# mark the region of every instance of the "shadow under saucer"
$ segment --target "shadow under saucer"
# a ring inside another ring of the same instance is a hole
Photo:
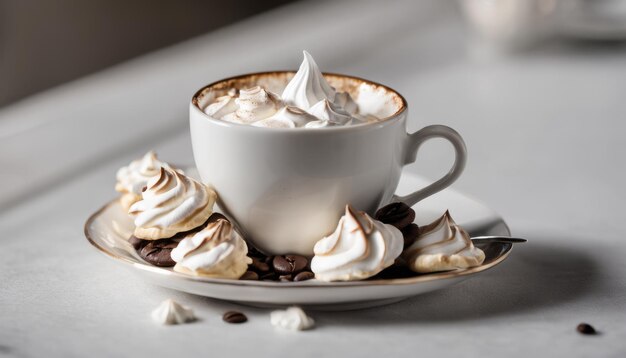
[[[579,248],[558,246],[547,242],[548,238],[530,237],[528,243],[515,246],[515,253],[504,264],[485,273],[478,279],[466,281],[456,286],[414,297],[390,306],[359,311],[359,314],[335,312],[327,314],[320,312],[316,315],[321,323],[332,325],[356,325],[381,323],[440,322],[470,320],[500,315],[521,313],[561,304],[578,299],[590,293],[595,289],[597,279],[600,275],[599,266],[587,252]]]

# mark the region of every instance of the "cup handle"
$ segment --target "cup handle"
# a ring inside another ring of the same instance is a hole
[[[443,125],[430,125],[408,136],[406,145],[404,165],[412,163],[416,160],[417,153],[421,145],[426,141],[433,138],[443,138],[449,141],[453,145],[455,152],[455,160],[453,166],[447,174],[433,183],[423,188],[405,196],[400,196],[394,195],[392,202],[399,201],[411,206],[428,197],[444,189],[456,181],[462,172],[466,164],[467,157],[466,146],[464,141],[458,132],[451,128]]]

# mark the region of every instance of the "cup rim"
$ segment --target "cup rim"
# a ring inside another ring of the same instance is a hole
[[[369,85],[382,88],[387,91],[391,92],[399,98],[401,102],[400,107],[397,111],[390,115],[382,118],[375,122],[354,125],[317,128],[307,128],[306,131],[296,130],[292,128],[276,128],[258,127],[245,124],[230,122],[214,118],[206,114],[198,105],[198,97],[208,89],[221,83],[236,80],[247,77],[258,76],[266,76],[278,74],[295,74],[297,71],[289,70],[277,70],[275,71],[266,71],[246,73],[221,79],[203,86],[195,92],[191,99],[191,106],[201,113],[204,118],[217,125],[225,127],[230,127],[267,132],[291,132],[296,133],[309,132],[307,133],[316,132],[346,131],[350,130],[365,129],[376,127],[385,127],[398,121],[408,109],[408,103],[404,97],[397,91],[386,85],[356,76],[330,72],[321,72],[325,76],[342,77],[363,82]]]

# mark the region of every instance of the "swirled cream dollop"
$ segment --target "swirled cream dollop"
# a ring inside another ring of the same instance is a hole
[[[247,245],[240,235],[236,232],[229,221],[222,219],[218,219],[210,223],[203,229],[183,239],[176,248],[171,251],[171,258],[177,263],[173,270],[200,276],[237,279],[246,272],[248,265],[253,261],[247,256],[248,250]]]
[[[193,321],[196,319],[193,310],[180,304],[172,299],[167,299],[160,304],[152,313],[151,315],[154,321],[159,324],[168,325],[181,324]]]
[[[354,120],[349,113],[345,111],[340,107],[334,104],[328,100],[324,99],[313,106],[309,109],[309,113],[319,119],[317,120],[309,122],[304,126],[307,128],[317,128],[335,126],[341,126],[349,124]]]
[[[188,231],[197,227],[204,223],[211,215],[216,198],[216,193],[201,183],[180,173],[168,168],[161,167],[159,174],[153,177],[148,181],[146,189],[142,194],[142,199],[131,206],[129,213],[136,216],[134,222],[136,227],[134,233],[136,237],[149,240],[168,238],[180,232]]]
[[[329,85],[319,69],[313,58],[307,51],[303,51],[304,58],[297,72],[284,89],[281,98],[285,103],[307,110],[315,104],[322,100],[327,99],[334,101],[336,93],[335,89]]]
[[[318,119],[300,108],[291,106],[286,106],[281,109],[274,115],[265,119],[253,123],[252,126],[272,128],[291,128],[302,127],[314,121],[318,121]]]
[[[286,85],[280,97],[258,85],[247,89],[238,90],[233,87],[226,95],[216,98],[203,111],[212,118],[219,119],[230,122],[268,128],[318,128],[353,125],[379,119],[371,115],[365,116],[359,113],[359,106],[348,92],[338,91],[328,83],[309,52],[303,51],[304,58],[297,72]]]
[[[132,161],[126,166],[122,167],[117,171],[116,176],[117,181],[114,189],[122,194],[120,201],[125,211],[129,210],[130,206],[141,199],[142,189],[146,186],[149,179],[160,173],[159,172],[161,167],[172,169],[168,163],[158,160],[156,153],[151,150],[145,154],[142,158]],[[181,173],[183,171],[176,169]]]
[[[272,311],[270,315],[270,321],[273,327],[294,331],[298,331],[307,330],[313,328],[315,321],[304,312],[300,307],[294,306],[288,308],[285,310],[280,310]]]
[[[236,111],[238,107],[236,103],[236,99],[232,94],[228,94],[217,98],[203,110],[208,115],[215,118],[221,118]]]
[[[330,235],[317,242],[314,247],[314,256],[311,262],[311,269],[315,274],[315,278],[325,281],[347,281],[364,279],[375,275],[387,267],[393,264],[395,259],[401,254],[403,246],[403,237],[401,232],[396,228],[373,219],[364,212],[357,212],[351,206],[347,205],[335,231]]]
[[[420,228],[420,234],[411,245],[404,250],[402,256],[409,268],[416,272],[423,273],[452,270],[462,268],[478,266],[483,263],[485,256],[483,251],[475,247],[470,239],[469,234],[454,222],[447,210],[443,216],[427,226]]]
[[[238,108],[234,112],[224,115],[221,119],[232,122],[243,124],[251,124],[255,122],[269,117],[275,114],[282,106],[282,104],[278,96],[266,90],[260,86],[253,86],[255,87],[239,90],[239,97],[234,100]]]

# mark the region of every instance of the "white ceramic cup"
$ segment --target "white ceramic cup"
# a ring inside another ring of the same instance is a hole
[[[350,126],[313,129],[270,129],[232,123],[212,118],[201,111],[216,97],[224,94],[231,88],[246,88],[259,84],[279,94],[294,72],[268,72],[240,76],[219,81],[202,88],[193,97],[190,106],[190,127],[194,158],[202,180],[219,194],[218,204],[225,214],[233,219],[245,237],[261,250],[269,254],[294,254],[312,255],[315,242],[333,231],[347,204],[373,215],[380,206],[396,200],[404,202],[410,206],[450,185],[459,177],[466,163],[466,149],[463,139],[454,129],[440,125],[428,126],[412,134],[406,133],[407,101],[397,92],[385,86],[351,76],[324,74],[328,82],[338,90],[350,92],[359,105],[360,111],[383,118],[380,122]],[[414,161],[419,147],[429,138],[444,138],[453,144],[456,157],[452,169],[439,180],[406,196],[394,196],[403,166]]]

